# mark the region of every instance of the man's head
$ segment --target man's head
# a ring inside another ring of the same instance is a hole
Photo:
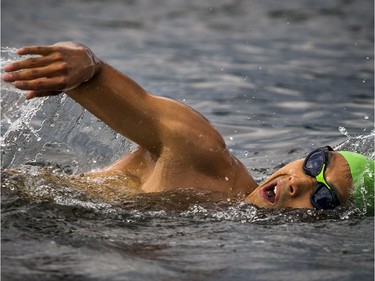
[[[367,158],[359,154],[350,152],[337,152],[329,147],[324,147],[313,151],[304,159],[293,161],[277,171],[246,198],[246,202],[254,204],[260,207],[271,208],[307,208],[332,209],[339,205],[345,205],[353,195],[355,203],[359,202],[363,205],[363,195],[361,201],[356,199],[363,194],[359,191],[362,187],[366,186],[368,200],[372,202],[374,190],[373,185],[374,161]],[[367,177],[366,185],[364,183],[363,177]],[[366,205],[371,205],[373,209],[373,203]]]

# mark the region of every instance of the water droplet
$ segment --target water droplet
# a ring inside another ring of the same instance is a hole
[[[364,79],[363,78],[362,83],[366,83],[366,79]]]
[[[366,114],[364,117],[365,120],[368,120],[369,118],[370,117]]]
[[[225,177],[225,180],[228,181],[230,179],[227,177]]]
[[[235,138],[231,137],[228,139],[232,140]]]
[[[340,126],[338,129],[339,129],[340,133],[341,133],[349,138],[350,137],[345,127]]]
[[[346,128],[344,127],[339,126],[341,127],[338,128],[341,133],[345,134],[346,132]]]
[[[262,68],[260,65],[259,69],[261,70]]]

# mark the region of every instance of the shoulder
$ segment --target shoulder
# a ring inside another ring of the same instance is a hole
[[[215,151],[225,150],[226,146],[224,140],[220,134],[209,121],[201,114],[187,105],[170,99],[157,97],[160,104],[163,108],[160,115],[160,132],[165,146],[172,148],[180,152],[190,148],[194,150]]]

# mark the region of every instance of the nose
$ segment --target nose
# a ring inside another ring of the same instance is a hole
[[[286,189],[287,193],[290,197],[295,197],[300,196],[306,193],[306,192],[310,192],[312,184],[313,179],[306,176],[307,177],[303,176],[290,175],[287,179],[286,185]]]
[[[288,193],[290,197],[295,197],[297,194],[297,187],[296,187],[291,184],[289,184],[289,186],[287,188]]]

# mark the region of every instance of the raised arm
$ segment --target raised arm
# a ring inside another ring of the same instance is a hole
[[[17,52],[21,55],[32,54],[41,56],[7,65],[4,69],[8,73],[3,76],[3,81],[12,82],[18,88],[31,91],[26,95],[28,99],[41,96],[54,95],[64,92],[116,131],[135,142],[144,148],[155,154],[160,154],[162,149],[166,147],[171,148],[177,152],[184,151],[189,148],[206,146],[213,151],[224,149],[225,145],[223,140],[214,128],[201,115],[185,105],[172,100],[151,95],[131,79],[104,62],[100,62],[88,48],[81,44],[67,42],[45,47],[24,47]]]
[[[67,94],[115,130],[143,147],[156,154],[160,154],[163,147],[173,148],[175,150],[182,150],[196,142],[207,142],[219,144],[225,146],[221,137],[211,125],[201,115],[185,105],[173,100],[152,95],[147,92],[135,82],[123,74],[119,72],[107,64],[103,62],[101,71],[90,82],[86,83],[75,89],[67,92]]]

